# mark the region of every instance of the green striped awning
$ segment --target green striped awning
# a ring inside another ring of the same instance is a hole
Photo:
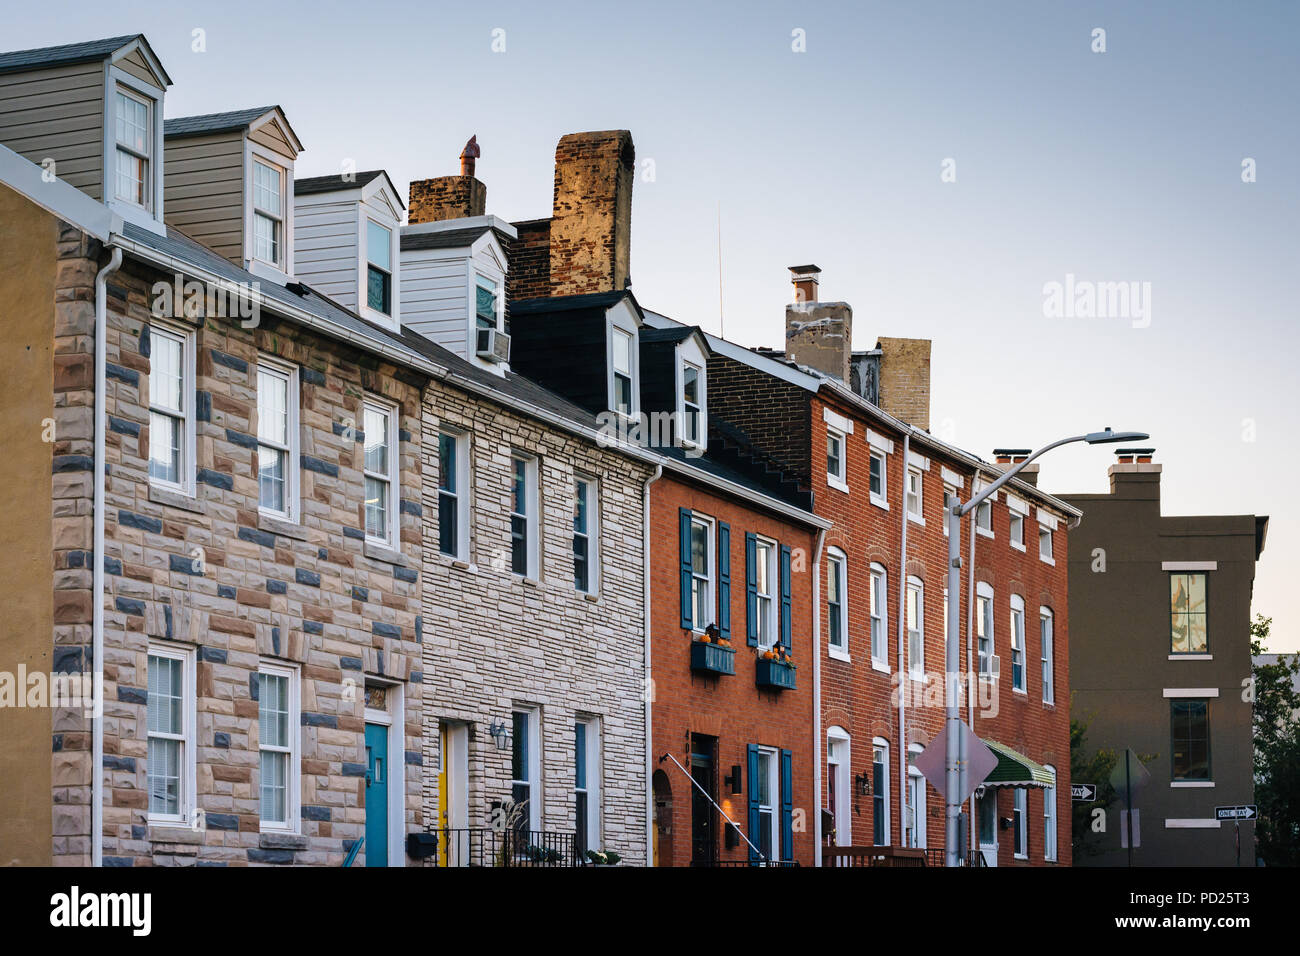
[[[990,739],[982,739],[998,758],[997,765],[984,781],[984,786],[1040,787],[1055,786],[1055,776],[1044,767],[1010,747]]]

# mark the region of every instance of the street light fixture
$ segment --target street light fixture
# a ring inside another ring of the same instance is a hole
[[[959,859],[958,824],[961,810],[958,725],[960,718],[958,685],[960,600],[960,537],[961,519],[978,507],[1030,463],[1048,451],[1065,444],[1080,442],[1099,444],[1148,440],[1149,434],[1139,432],[1115,432],[1108,425],[1104,430],[1057,440],[1039,449],[1007,469],[994,481],[976,493],[966,502],[954,502],[948,512],[948,615],[946,641],[946,794],[945,866],[956,867]]]

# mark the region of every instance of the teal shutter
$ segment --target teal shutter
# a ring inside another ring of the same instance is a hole
[[[757,584],[756,575],[757,571],[756,536],[752,533],[746,533],[745,542],[746,566],[746,615],[747,643],[752,646],[757,646],[759,628],[757,602]]]
[[[787,546],[780,546],[780,642],[788,652],[791,647],[792,614],[791,599],[791,549]]]
[[[749,838],[751,845],[749,849],[749,862],[753,864],[759,862],[759,855],[755,848],[760,841],[759,790],[759,751],[756,745],[751,744],[747,746],[748,768],[748,824]]]
[[[717,531],[718,602],[717,620],[720,638],[729,639],[731,635],[730,614],[730,532],[728,523],[719,521]]]
[[[793,801],[792,772],[792,751],[782,749],[780,753],[780,859],[784,861],[794,860],[793,851],[792,808]]]
[[[692,628],[692,589],[691,534],[692,512],[686,509],[679,509],[680,597],[681,627],[688,630]]]

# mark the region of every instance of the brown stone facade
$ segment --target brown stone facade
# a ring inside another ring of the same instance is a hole
[[[209,317],[189,322],[195,353],[196,488],[191,498],[149,482],[149,402],[153,285],[175,277],[129,259],[107,282],[106,508],[105,548],[103,861],[111,866],[280,863],[338,865],[365,830],[365,689],[376,682],[387,686],[385,706],[402,715],[401,752],[392,755],[405,802],[404,830],[421,829],[420,395],[423,377],[265,314],[254,329],[232,319]],[[94,275],[107,258],[97,243],[66,227],[60,237],[54,402],[59,438],[54,451],[54,657],[65,666],[93,670],[91,625]],[[194,802],[204,819],[191,827],[150,825],[147,783],[148,653],[155,643],[178,650],[192,661]],[[301,516],[295,525],[259,515],[257,383],[258,356],[273,357],[299,370]],[[293,832],[261,832],[257,672],[264,663],[287,666],[297,674],[300,818]],[[91,722],[80,710],[57,710],[53,730],[54,862],[90,863]],[[365,542],[362,401],[371,395],[392,404],[399,423],[399,551],[381,552]]]

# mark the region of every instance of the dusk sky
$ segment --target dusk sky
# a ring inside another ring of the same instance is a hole
[[[339,171],[344,160],[387,170],[404,194],[409,180],[456,173],[462,144],[477,133],[489,211],[510,221],[550,215],[554,144],[565,132],[627,127],[635,138],[639,168],[634,192],[632,278],[641,305],[719,332],[719,211],[725,336],[748,346],[781,344],[791,264],[813,262],[823,267],[821,297],[853,304],[856,349],[872,348],[878,335],[933,338],[932,430],[984,457],[997,445],[1030,446],[1108,425],[1150,431],[1162,473],[1165,514],[1267,514],[1272,520],[1256,583],[1254,609],[1274,618],[1272,650],[1300,650],[1300,612],[1287,604],[1286,590],[1299,576],[1300,503],[1289,479],[1300,472],[1291,419],[1297,408],[1297,278],[1300,274],[1300,7],[1287,3],[607,3],[220,3],[197,15],[170,3],[28,5],[5,25],[6,51],[144,31],[175,83],[166,96],[168,117],[280,103],[306,148],[295,169],[299,177]],[[1104,318],[1047,316],[1044,285],[1074,282],[1132,282],[1150,290],[1149,315]],[[1044,458],[1040,485],[1053,492],[1105,492],[1111,449],[1077,446]],[[1105,52],[1093,52],[1097,28],[1105,30]],[[204,30],[205,52],[193,51],[195,29]]]

